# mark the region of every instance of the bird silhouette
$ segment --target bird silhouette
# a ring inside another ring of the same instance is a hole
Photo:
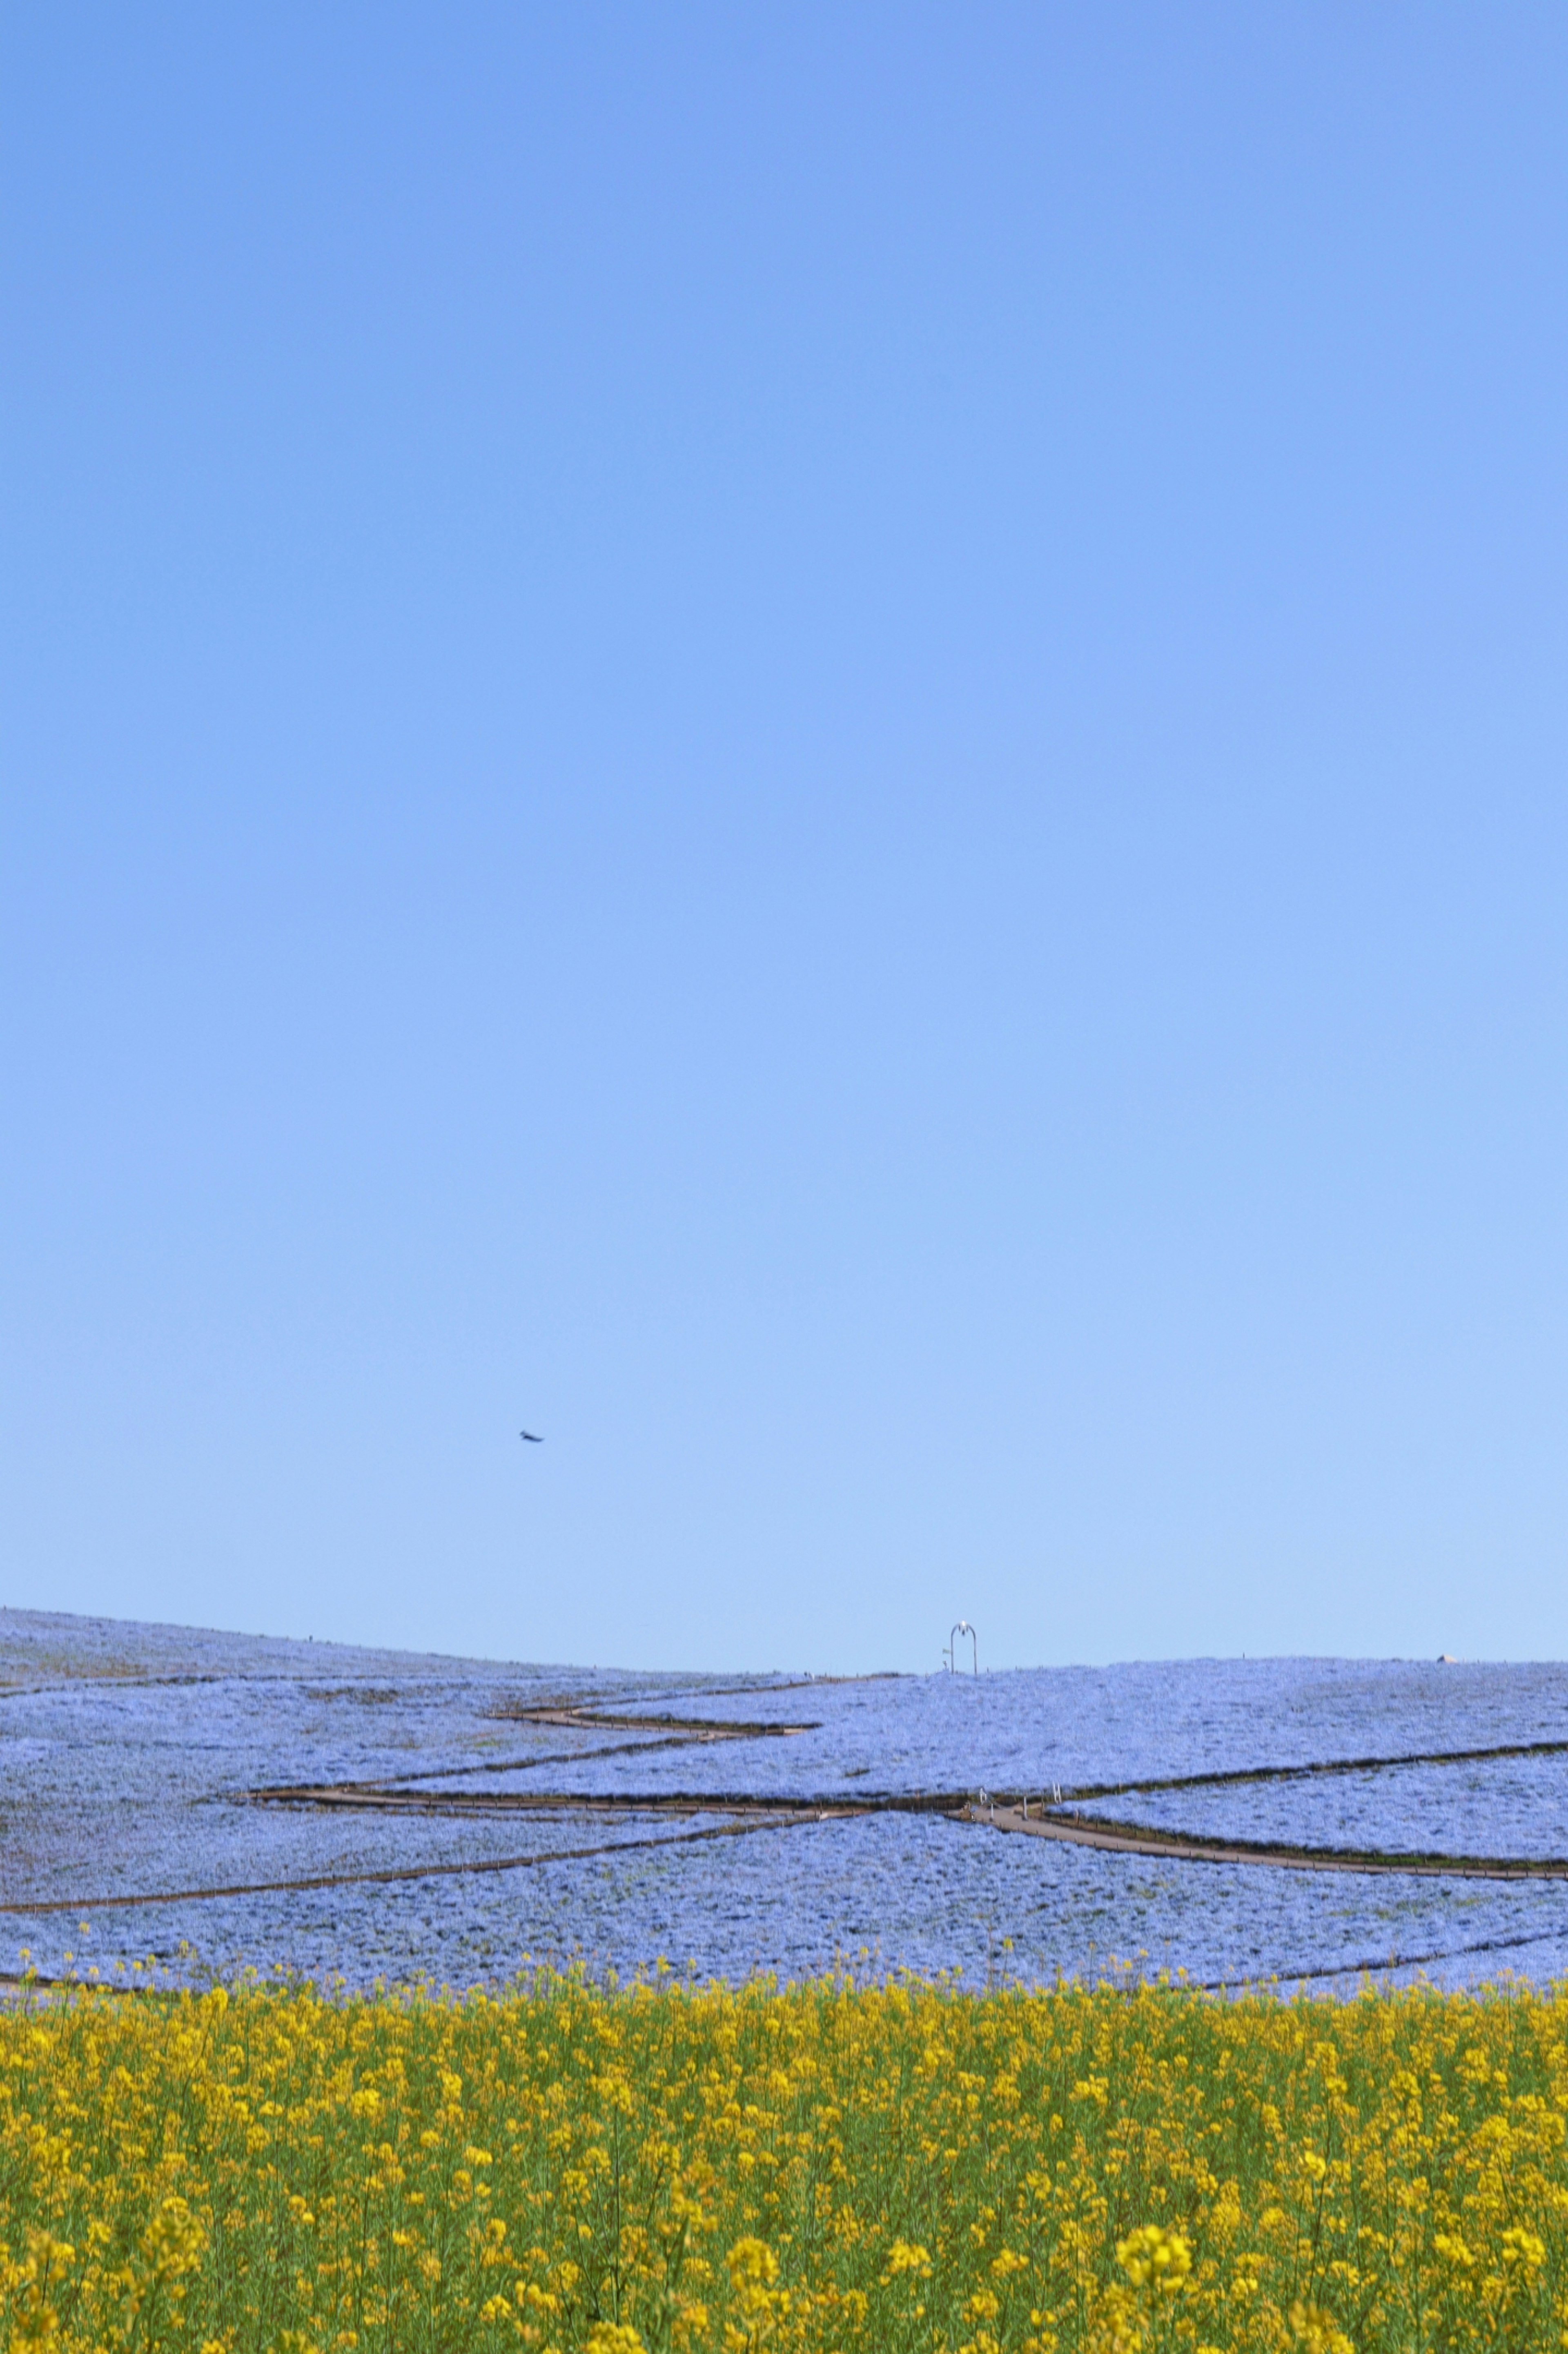
[[[542,1437],[526,1430],[522,1430],[519,1435],[522,1439],[535,1444],[543,1443]]]

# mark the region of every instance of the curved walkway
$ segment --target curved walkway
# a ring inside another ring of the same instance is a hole
[[[1023,1806],[969,1804],[957,1819],[998,1829],[1109,1851],[1184,1861],[1255,1865],[1304,1871],[1471,1878],[1501,1881],[1568,1880],[1568,1858],[1517,1859],[1309,1847],[1165,1831],[1108,1819],[1071,1816],[1051,1808],[1031,1817]]]

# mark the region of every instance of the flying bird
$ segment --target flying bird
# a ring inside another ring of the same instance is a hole
[[[524,1429],[520,1432],[520,1437],[523,1440],[536,1444],[543,1443],[542,1437]]]

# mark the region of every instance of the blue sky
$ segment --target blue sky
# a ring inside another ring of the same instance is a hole
[[[1546,6],[12,8],[0,75],[4,611],[0,611],[0,1598],[17,1603],[588,1663],[930,1668],[960,1614],[991,1664],[1266,1650],[1548,1657],[1568,1653],[1568,1197],[1564,1186],[1568,18]]]

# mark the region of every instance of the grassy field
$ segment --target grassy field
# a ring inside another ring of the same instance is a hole
[[[89,1997],[15,2008],[0,2019],[0,2227],[6,2339],[13,2348],[244,2349],[875,2349],[1538,2348],[1568,2345],[1568,2000],[1510,1991],[1477,1998],[1370,1993],[1352,2002],[1209,1999],[1171,1988],[966,1997],[938,1988],[637,1988],[608,1993],[554,1978],[504,1999],[328,2000],[302,1991]]]

